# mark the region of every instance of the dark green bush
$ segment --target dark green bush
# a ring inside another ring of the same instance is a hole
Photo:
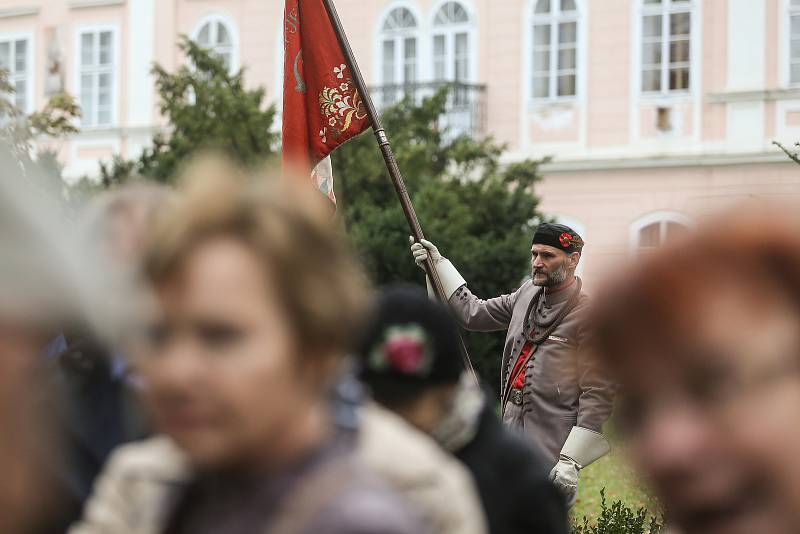
[[[656,516],[649,516],[647,508],[642,507],[635,510],[626,505],[620,500],[614,501],[609,508],[605,494],[605,487],[601,491],[601,511],[595,523],[590,523],[588,518],[584,517],[582,523],[574,522],[572,526],[572,534],[659,534],[664,526],[660,518]]]

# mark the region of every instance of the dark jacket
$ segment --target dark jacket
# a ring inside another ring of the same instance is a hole
[[[53,485],[63,496],[62,501],[65,506],[59,517],[54,517],[52,523],[43,528],[41,532],[64,532],[68,525],[80,518],[84,503],[90,494],[96,479],[113,449],[122,444],[142,438],[148,433],[135,402],[135,394],[124,372],[114,369],[113,361],[106,350],[87,336],[67,335],[64,350],[47,355],[44,362],[46,384],[42,392],[43,409],[51,416],[53,437],[47,445],[59,443],[48,452]]]
[[[492,403],[486,403],[482,411],[476,437],[455,454],[473,474],[487,515],[490,532],[494,534],[567,534],[567,516],[564,500],[549,480],[543,460],[520,438],[504,427],[494,412]]]

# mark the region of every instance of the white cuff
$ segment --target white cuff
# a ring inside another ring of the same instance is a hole
[[[448,259],[442,258],[435,266],[445,292],[446,300],[449,300],[451,296],[455,293],[457,289],[466,284],[465,280]],[[435,297],[436,295],[430,280],[426,277],[429,296]]]
[[[575,426],[572,429],[561,451],[561,455],[575,462],[580,469],[584,468],[600,458],[610,451],[610,445],[604,436],[600,433],[581,427]]]

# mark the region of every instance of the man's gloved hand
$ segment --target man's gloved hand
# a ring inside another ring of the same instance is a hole
[[[411,244],[411,251],[415,262],[424,272],[425,268],[424,263],[430,257],[434,268],[439,277],[445,292],[446,299],[449,299],[458,288],[466,284],[464,278],[460,275],[451,262],[442,256],[436,246],[429,241],[423,239],[418,243],[415,242],[413,237],[408,237]],[[427,277],[429,295],[435,295],[430,282]]]
[[[419,242],[415,242],[413,237],[409,236],[409,241],[411,244],[411,251],[415,262],[420,268],[424,270],[424,264],[429,255],[434,266],[440,262],[443,258],[438,249],[433,243],[424,239]]]
[[[591,464],[606,454],[610,451],[610,445],[601,433],[575,425],[570,432],[562,448],[558,462],[549,475],[554,484],[566,497],[568,507],[572,507],[576,500],[578,488],[578,471]]]
[[[550,474],[550,478],[553,483],[564,495],[566,499],[568,508],[572,508],[576,501],[578,489],[578,479],[579,465],[572,460],[562,455]]]

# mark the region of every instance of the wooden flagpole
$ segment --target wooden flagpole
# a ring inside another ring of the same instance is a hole
[[[363,101],[382,155],[414,240],[418,242],[425,238],[397,163],[389,141],[354,55],[335,7],[332,0],[322,0],[341,48],[345,56],[347,64],[350,69],[359,94]],[[429,256],[425,263],[425,270],[440,301],[447,305],[447,298],[440,278]],[[464,343],[461,338],[461,350],[465,367],[477,378]]]

